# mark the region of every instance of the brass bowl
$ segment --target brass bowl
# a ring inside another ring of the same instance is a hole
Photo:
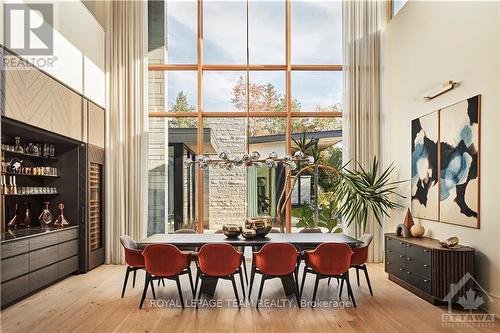
[[[240,225],[232,224],[224,224],[222,229],[224,234],[227,238],[238,238],[242,231],[242,227]]]
[[[252,218],[248,218],[245,223],[246,230],[247,229],[252,229],[256,231],[256,237],[261,237],[265,236],[271,231],[272,227],[272,218],[269,216],[262,216],[260,217]]]
[[[458,237],[451,237],[445,240],[440,240],[439,243],[442,246],[446,248],[451,248],[456,246],[457,244],[458,246],[459,241]]]
[[[255,237],[256,235],[256,231],[253,229],[243,229],[242,234],[242,235],[245,239],[249,239]]]

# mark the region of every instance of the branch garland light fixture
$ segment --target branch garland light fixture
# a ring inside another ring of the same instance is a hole
[[[310,156],[306,156],[303,152],[299,150],[292,155],[286,155],[280,158],[277,153],[272,151],[266,159],[262,159],[260,153],[256,151],[249,154],[244,154],[240,156],[230,159],[228,153],[224,151],[219,154],[217,159],[213,159],[207,155],[202,155],[198,160],[194,161],[188,158],[185,161],[185,166],[189,167],[196,164],[199,164],[201,169],[205,170],[210,167],[217,167],[222,169],[231,170],[235,167],[249,166],[273,168],[277,168],[280,163],[294,171],[297,167],[297,162],[305,162],[310,165],[314,164],[314,157]]]

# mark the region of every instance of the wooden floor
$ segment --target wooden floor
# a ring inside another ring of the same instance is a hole
[[[448,328],[442,326],[441,315],[448,310],[444,307],[435,307],[388,280],[381,264],[369,266],[375,296],[370,296],[363,278],[360,287],[352,286],[357,300],[357,308],[296,308],[294,302],[292,307],[269,307],[256,310],[253,306],[239,309],[228,305],[227,300],[232,298],[232,287],[229,281],[220,282],[215,296],[221,299],[222,308],[182,309],[175,307],[152,307],[149,294],[143,310],[137,309],[144,278],[143,273],[138,274],[137,287],[128,289],[124,298],[119,298],[125,270],[124,266],[105,265],[85,274],[70,277],[8,308],[1,312],[1,332],[216,332],[281,332],[397,332],[500,332],[500,322],[495,322],[494,328]],[[279,305],[285,299],[279,279],[266,282],[263,297],[276,303],[269,305]],[[319,301],[337,300],[338,288],[337,283],[332,281],[329,287],[324,279],[320,284],[318,295]],[[175,304],[178,299],[174,281],[167,281],[166,287],[156,288],[158,298]],[[186,302],[191,300],[187,276],[181,279]],[[310,301],[313,281],[312,277],[307,280],[303,297]],[[350,278],[355,281],[355,275],[353,271]],[[251,298],[257,297],[255,289]]]

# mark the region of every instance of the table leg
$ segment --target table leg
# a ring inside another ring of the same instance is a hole
[[[294,295],[295,289],[295,284],[293,280],[294,279],[289,276],[282,276],[284,277],[280,277],[283,287],[286,296]]]
[[[200,286],[202,294],[203,293],[212,296],[214,295],[216,287],[218,282],[218,278],[211,277],[207,277],[203,279],[202,278],[201,286]]]

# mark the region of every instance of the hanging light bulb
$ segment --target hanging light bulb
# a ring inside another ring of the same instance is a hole
[[[304,158],[304,153],[300,150],[299,150],[295,152],[293,156],[300,159]]]
[[[219,155],[219,158],[223,160],[227,160],[229,159],[228,156],[227,152],[223,152],[225,151],[221,152]]]
[[[273,151],[273,152],[270,153],[269,156],[270,159],[276,159],[278,158],[278,154],[277,153]]]
[[[255,151],[253,152],[252,152],[250,157],[251,157],[252,160],[258,160],[260,158],[260,154],[256,151]]]
[[[251,160],[250,156],[248,154],[244,154],[242,157],[243,162],[247,163],[248,162]]]
[[[277,166],[277,162],[272,159],[268,158],[270,159],[266,159],[266,163],[265,161],[267,167],[270,168],[276,168]]]
[[[292,161],[292,156],[288,154],[283,157],[283,162],[287,163]]]
[[[313,156],[308,156],[307,159],[307,163],[311,165],[315,163],[315,160]]]
[[[200,163],[200,167],[202,170],[206,170],[208,168],[208,164],[202,162]]]
[[[207,156],[204,156],[200,159],[201,163],[208,164],[211,162],[211,158]]]
[[[243,165],[243,159],[240,157],[236,157],[233,162],[235,166],[239,166]]]
[[[224,161],[219,161],[218,163],[218,167],[221,168],[225,168],[226,162]]]
[[[291,162],[288,164],[291,170],[296,170],[297,166],[297,165],[296,163],[292,161],[293,162]]]
[[[184,165],[187,167],[189,167],[194,163],[190,158],[186,157],[184,161]]]

